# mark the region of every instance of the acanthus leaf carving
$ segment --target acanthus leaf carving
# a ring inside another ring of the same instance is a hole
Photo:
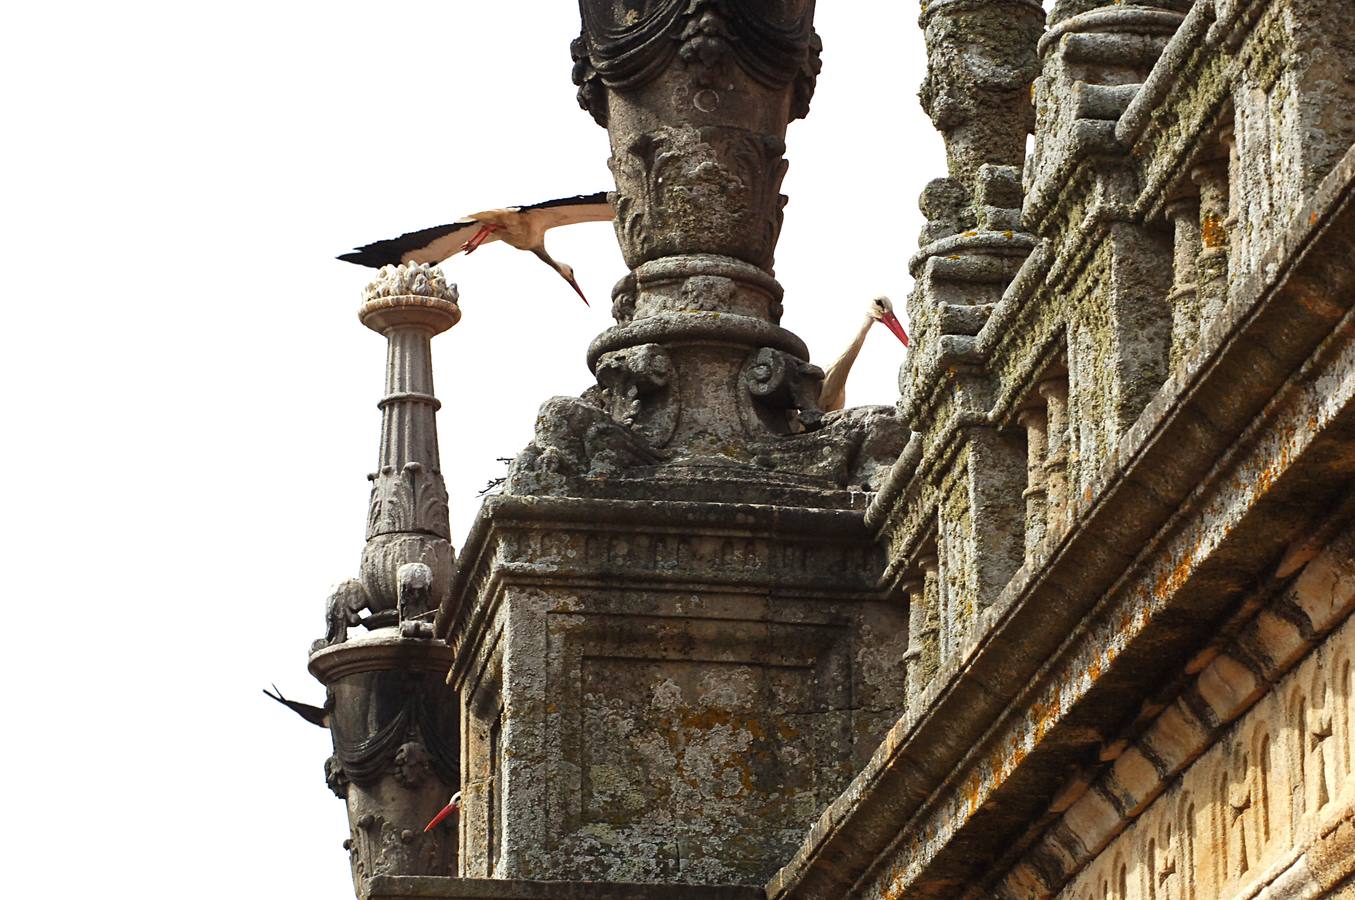
[[[368,476],[372,483],[367,539],[383,534],[408,532],[433,534],[445,538],[450,538],[448,523],[449,508],[447,492],[441,474],[417,462],[409,462],[399,469],[388,465]]]
[[[618,184],[616,207],[619,237],[628,261],[634,266],[644,261],[681,253],[706,252],[739,258],[764,268],[769,267],[781,223],[783,202],[779,189],[786,170],[784,141],[773,135],[758,134],[735,126],[664,126],[636,138],[625,152],[613,156],[609,163]]]

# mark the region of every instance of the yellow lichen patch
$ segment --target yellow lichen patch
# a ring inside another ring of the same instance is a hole
[[[1226,247],[1228,240],[1227,230],[1220,218],[1214,215],[1204,215],[1201,221],[1201,235],[1203,246],[1209,249],[1216,249]]]

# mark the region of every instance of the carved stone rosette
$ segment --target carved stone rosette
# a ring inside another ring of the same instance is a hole
[[[770,272],[782,220],[785,135],[789,121],[807,114],[820,66],[821,44],[813,28],[814,0],[580,0],[583,34],[572,46],[580,103],[609,131],[617,234],[631,273],[616,287],[614,309],[618,324],[594,341],[589,358],[600,385],[591,401],[603,418],[589,425],[609,464],[634,439],[665,466],[747,466],[764,453],[754,445],[771,438],[789,438],[825,424],[816,401],[821,372],[809,364],[805,344],[780,326],[782,290]],[[533,460],[556,458],[539,434]],[[776,387],[765,383],[769,362],[775,359]],[[593,460],[569,460],[581,469],[599,471]]]
[[[431,359],[431,338],[458,322],[457,292],[436,268],[412,265],[385,268],[366,290],[359,314],[363,324],[386,337],[388,344],[386,395],[382,401],[382,435],[377,472],[373,473],[366,542],[359,577],[342,583],[329,600],[326,636],[313,644],[309,670],[327,687],[334,754],[325,765],[327,784],[347,802],[351,835],[347,842],[357,894],[365,896],[367,878],[378,875],[455,875],[458,839],[454,826],[423,833],[423,825],[445,804],[459,782],[458,725],[454,698],[449,696],[442,677],[450,664],[450,649],[432,637],[431,615],[448,593],[454,560],[448,518],[448,498],[440,470]],[[350,638],[348,629],[361,624],[368,633]]]

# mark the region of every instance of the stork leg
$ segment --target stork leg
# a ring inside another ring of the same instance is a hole
[[[482,226],[476,234],[462,246],[462,250],[467,254],[473,253],[477,249],[493,234],[497,231],[502,230],[503,226],[491,224],[487,224]]]

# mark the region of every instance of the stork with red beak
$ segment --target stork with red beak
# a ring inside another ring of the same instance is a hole
[[[518,249],[530,251],[565,279],[587,304],[587,300],[576,280],[572,267],[551,257],[544,245],[545,232],[551,228],[586,222],[613,220],[614,215],[604,192],[569,197],[526,206],[516,206],[479,212],[445,225],[429,228],[359,247],[337,259],[375,268],[412,262],[436,265],[462,251],[469,255],[484,244],[501,240]]]
[[[827,368],[819,397],[819,407],[826,412],[841,410],[845,404],[845,385],[851,369],[873,324],[880,321],[908,348],[909,344],[908,335],[894,313],[891,301],[886,296],[878,296],[870,301],[865,320],[851,343],[839,358]]]
[[[452,814],[458,812],[461,799],[461,792],[457,791],[451,798],[447,805],[442,808],[429,822],[423,831],[426,833],[437,826]]]

